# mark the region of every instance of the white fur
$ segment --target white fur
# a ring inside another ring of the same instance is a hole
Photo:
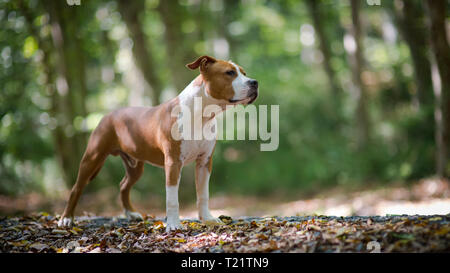
[[[196,183],[197,202],[197,206],[199,211],[199,218],[202,219],[206,217],[206,218],[210,218],[210,214],[208,205],[209,197],[209,193],[208,195],[209,189],[209,180],[210,174],[207,168],[206,167],[202,167],[197,169],[198,175],[197,173],[198,181],[197,180]]]
[[[138,212],[136,212],[130,211],[125,209],[124,212],[124,213],[127,218],[127,219],[132,220],[143,220],[143,219],[142,215]]]
[[[176,186],[166,186],[166,213],[167,217],[166,226],[166,232],[182,228],[179,218],[179,212],[178,191],[179,184],[178,182]]]
[[[58,227],[71,227],[73,224],[73,218],[63,217],[65,218],[61,218],[58,222]]]
[[[222,223],[219,219],[212,216],[209,210],[209,182],[210,174],[207,167],[207,160],[201,163],[201,166],[196,169],[197,173],[196,189],[197,199],[197,205],[199,216],[203,223],[209,224],[213,224]]]
[[[191,114],[190,120],[191,124],[190,123],[191,132],[188,140],[182,139],[181,142],[181,148],[180,159],[183,165],[189,164],[199,156],[204,155],[209,156],[212,152],[216,141],[215,137],[209,140],[203,137],[203,129],[207,124],[207,122],[214,122],[215,117],[211,118],[208,120],[203,117],[203,111],[207,105],[214,104],[222,104],[223,102],[212,97],[207,94],[204,85],[198,86],[194,84],[195,79],[180,93],[179,98],[180,106],[183,106],[189,109],[189,113],[184,113],[181,115]],[[177,121],[179,127],[182,124],[180,115]],[[197,136],[200,135],[200,139],[196,137],[195,132],[197,129]],[[203,125],[203,127],[198,127],[198,125]],[[183,128],[185,131],[187,128]]]
[[[232,84],[234,91],[235,94],[232,100],[242,100],[248,97],[248,95],[249,87],[247,81],[252,80],[241,73],[239,68],[237,65],[230,61],[230,65],[231,63],[236,69],[237,74],[238,76],[233,80]]]
[[[216,140],[209,140],[203,139],[205,140],[183,140],[181,143],[181,149],[180,158],[183,163],[183,165],[186,165],[192,162],[196,159],[201,155],[205,155],[204,154],[209,156],[212,152],[214,147],[215,141]]]
[[[189,110],[178,116],[177,123],[178,129],[182,123],[181,119],[185,115],[190,114],[190,124],[191,132],[187,139],[181,139],[180,156],[180,160],[183,166],[188,164],[195,160],[199,160],[199,165],[196,184],[197,196],[198,201],[199,217],[206,223],[217,223],[221,221],[215,218],[210,214],[208,206],[209,198],[209,179],[210,175],[206,164],[213,151],[216,141],[215,134],[212,139],[207,139],[203,137],[203,128],[209,124],[215,121],[215,117],[203,117],[203,112],[208,105],[226,105],[225,101],[216,99],[210,96],[206,91],[204,84],[199,86],[195,84],[193,80],[180,94],[179,99],[180,106],[184,107]],[[166,187],[167,223],[166,231],[174,229],[179,226],[178,193],[178,186]],[[195,130],[200,130],[201,138],[197,139],[195,135]]]

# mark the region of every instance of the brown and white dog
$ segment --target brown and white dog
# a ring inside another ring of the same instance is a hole
[[[208,207],[209,197],[209,179],[212,167],[212,154],[214,150],[216,139],[187,140],[183,139],[176,140],[172,135],[171,129],[179,122],[179,117],[172,115],[174,108],[179,106],[188,107],[194,113],[194,99],[201,98],[203,106],[214,104],[220,106],[224,111],[227,105],[252,103],[258,95],[258,82],[247,77],[243,69],[239,66],[230,61],[219,60],[209,56],[201,56],[195,61],[185,66],[193,70],[200,68],[200,74],[176,97],[155,107],[128,107],[114,111],[103,117],[96,129],[92,132],[87,147],[80,164],[77,180],[71,191],[70,197],[66,207],[58,223],[59,226],[72,226],[74,210],[83,189],[98,173],[109,155],[121,156],[126,169],[126,174],[120,183],[120,197],[127,217],[133,219],[142,219],[141,215],[133,209],[129,197],[130,189],[142,175],[145,162],[165,169],[166,186],[166,208],[167,220],[166,231],[175,230],[181,228],[179,216],[178,189],[182,167],[196,160],[196,172],[195,177],[196,185],[197,205],[199,212],[199,218],[204,222],[221,222],[211,215]],[[212,116],[209,120],[216,118]]]

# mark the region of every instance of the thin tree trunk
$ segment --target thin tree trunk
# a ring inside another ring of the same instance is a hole
[[[77,37],[78,26],[78,16],[79,8],[71,8],[63,2],[57,1],[45,1],[44,6],[50,16],[51,31],[56,61],[56,65],[53,70],[51,77],[55,77],[56,90],[52,96],[52,107],[51,114],[57,119],[58,125],[54,132],[55,146],[61,166],[65,175],[65,181],[67,186],[71,187],[77,175],[79,163],[83,154],[87,141],[87,134],[82,132],[77,132],[73,125],[75,118],[79,116],[83,118],[86,116],[86,105],[85,105],[87,90],[85,74],[85,65],[84,56],[81,49],[81,40]],[[47,63],[48,67],[52,64]]]
[[[415,0],[399,0],[397,5],[393,8],[394,14],[395,12],[394,20],[409,48],[414,69],[414,78],[417,88],[417,97],[421,107],[429,105],[432,105],[433,99],[431,72],[431,67],[429,59],[428,44],[428,33],[426,27],[423,9],[420,2]]]
[[[437,66],[435,58],[433,56],[431,64],[432,66],[432,74],[433,86],[435,98],[434,114],[435,124],[435,134],[436,152],[435,156],[436,164],[436,174],[440,177],[445,177],[445,167],[447,163],[447,144],[444,139],[445,127],[443,118],[442,89],[441,79],[439,74],[439,70]]]
[[[347,50],[349,54],[352,68],[352,80],[356,95],[357,106],[356,113],[356,122],[358,138],[358,144],[359,148],[363,147],[368,143],[370,135],[370,123],[367,106],[367,93],[361,77],[363,69],[364,61],[362,53],[363,51],[361,38],[362,34],[361,23],[359,14],[361,1],[357,0],[351,0],[351,10],[352,22],[350,34],[354,48],[348,49]]]
[[[82,141],[77,142],[74,137],[71,138],[67,136],[65,126],[71,125],[70,121],[73,121],[74,114],[68,110],[73,110],[70,104],[70,99],[68,95],[63,96],[58,93],[55,87],[56,85],[55,81],[57,72],[51,60],[51,56],[54,49],[51,42],[43,39],[36,28],[33,23],[34,18],[32,12],[24,1],[20,0],[18,5],[24,16],[29,33],[34,37],[42,54],[41,62],[40,63],[47,80],[45,86],[50,97],[51,101],[51,107],[49,111],[49,115],[58,121],[55,128],[51,130],[57,160],[62,172],[63,179],[69,188],[77,173],[81,147],[77,150],[77,145],[81,145]],[[84,105],[81,110],[85,111]],[[83,76],[81,80],[85,80]],[[85,92],[85,88],[82,92]],[[66,70],[66,68],[61,68]]]
[[[222,12],[221,12],[219,29],[218,30],[220,35],[228,42],[229,48],[229,59],[237,59],[236,51],[237,53],[238,41],[230,33],[228,29],[229,24],[239,18],[241,14],[240,14],[242,10],[240,4],[240,0],[223,0],[224,8]]]
[[[145,1],[138,0],[136,1],[118,0],[119,11],[127,26],[130,36],[133,41],[133,46],[132,51],[137,65],[141,71],[145,79],[152,89],[150,96],[154,105],[161,103],[161,94],[163,89],[163,85],[156,72],[156,66],[154,62],[154,57],[151,50],[148,45],[146,37],[139,19],[141,14],[145,8]]]
[[[437,174],[440,176],[447,176],[446,169],[448,158],[448,147],[450,139],[450,48],[448,43],[445,23],[446,19],[446,15],[447,1],[443,0],[427,0],[427,4],[429,16],[429,21],[431,45],[437,69],[433,69],[433,79],[436,99],[439,103],[437,105],[441,109],[437,109],[436,122],[437,128],[442,128],[439,133],[438,129],[436,134],[442,134],[436,137],[437,140],[442,139],[437,148]]]
[[[323,24],[325,19],[322,13],[320,5],[320,1],[312,0],[307,0],[306,3],[308,7],[309,12],[313,22],[314,28],[318,36],[320,45],[320,49],[323,55],[324,59],[323,63],[324,69],[327,75],[331,91],[336,98],[341,92],[341,89],[338,84],[336,80],[336,74],[334,70],[331,65],[331,58],[332,56],[330,47],[330,43],[327,38]]]
[[[168,63],[169,68],[171,71],[172,81],[178,93],[182,91],[192,79],[192,72],[184,66],[193,60],[197,57],[192,48],[194,48],[189,43],[182,31],[181,28],[182,19],[184,15],[183,9],[179,6],[178,1],[171,0],[159,1],[158,11],[165,26],[165,33],[166,49],[167,55],[170,60]],[[178,50],[181,46],[185,50]]]

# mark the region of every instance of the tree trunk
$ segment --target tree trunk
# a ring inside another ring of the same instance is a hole
[[[33,24],[34,17],[32,12],[23,0],[22,0],[17,2],[21,11],[24,16],[29,33],[36,39],[38,46],[42,53],[41,63],[42,69],[46,77],[45,89],[47,87],[47,92],[50,96],[52,105],[49,111],[49,115],[53,118],[58,119],[58,107],[60,98],[55,87],[55,76],[54,69],[50,60],[50,56],[53,49],[50,43],[42,38],[38,31]],[[57,125],[51,132],[55,149],[57,161],[64,177],[65,185],[70,186],[70,178],[72,177],[71,168],[68,164],[70,161],[66,159],[67,157],[64,152],[65,151],[63,143],[68,141],[64,134],[62,126]],[[66,148],[69,152],[73,152],[72,145],[69,144]]]
[[[67,126],[72,129],[72,123],[77,114],[85,115],[84,97],[86,93],[84,73],[77,72],[78,78],[77,80],[81,81],[81,98],[75,98],[79,101],[73,100],[69,93],[74,89],[80,91],[79,89],[68,87],[65,94],[61,94],[57,91],[55,79],[62,74],[63,69],[66,76],[68,69],[65,65],[65,62],[57,58],[59,71],[55,67],[51,60],[52,53],[55,49],[50,41],[43,39],[36,28],[33,23],[34,17],[32,12],[24,1],[19,1],[18,5],[24,16],[29,33],[36,39],[38,46],[42,53],[41,64],[42,68],[47,80],[45,86],[51,99],[51,107],[48,114],[59,122],[52,131],[52,134],[55,150],[57,160],[61,169],[64,182],[69,188],[76,177],[84,143],[83,134],[77,134],[72,137],[67,137]],[[45,6],[52,12],[55,17],[55,7],[50,5]],[[60,29],[60,23],[53,21],[52,26]],[[58,36],[62,37],[61,31],[56,31]],[[82,60],[76,68],[80,68],[80,63],[84,66]],[[79,103],[78,107],[71,104]]]
[[[436,174],[440,177],[445,177],[445,167],[447,163],[447,143],[444,138],[445,129],[443,117],[442,91],[442,86],[440,77],[439,72],[435,58],[433,57],[431,62],[432,68],[432,74],[433,86],[435,98],[434,114],[435,124],[435,135],[436,151],[435,155],[436,165]]]
[[[146,37],[139,19],[141,14],[145,8],[145,1],[140,0],[136,1],[118,0],[118,7],[121,15],[127,26],[130,36],[133,41],[133,47],[132,49],[135,61],[147,82],[151,87],[153,91],[150,96],[154,105],[161,103],[161,96],[163,85],[156,72],[156,66],[154,62],[154,58],[152,52],[149,48]]]
[[[58,123],[57,127],[53,133],[56,151],[65,176],[66,186],[71,187],[76,178],[80,161],[86,147],[87,139],[87,134],[76,130],[73,125],[76,117],[86,118],[86,107],[85,105],[87,90],[85,74],[85,62],[81,47],[81,41],[77,35],[79,27],[79,8],[70,8],[65,2],[55,1],[45,1],[44,6],[50,16],[51,32],[56,60],[56,67],[47,70],[51,77],[56,79],[56,89],[52,96],[52,108],[50,114],[56,118]],[[44,59],[48,66],[52,65]]]
[[[336,80],[336,74],[334,70],[331,65],[331,58],[332,56],[330,47],[330,43],[327,38],[323,24],[325,20],[320,6],[320,2],[315,0],[307,0],[306,3],[308,7],[309,12],[313,22],[314,28],[318,36],[320,45],[320,49],[322,53],[324,58],[323,63],[324,68],[327,75],[331,91],[335,97],[338,97],[339,93],[341,93],[341,89],[338,84]]]
[[[399,0],[400,5],[396,5],[393,9],[395,15],[394,20],[401,34],[408,45],[411,56],[414,69],[414,78],[417,88],[417,97],[421,107],[432,105],[433,99],[431,73],[431,67],[429,59],[428,44],[428,33],[426,27],[424,15],[420,2],[413,0]]]
[[[437,174],[442,177],[447,176],[446,169],[448,158],[448,148],[450,133],[450,48],[448,43],[445,23],[446,19],[446,14],[447,2],[444,0],[427,0],[427,4],[429,16],[429,21],[431,45],[437,69],[433,69],[433,80],[437,103],[436,120],[437,128],[442,128],[440,132],[437,129],[436,133],[441,135],[436,135],[437,140],[441,139],[441,143],[437,142]]]
[[[183,33],[181,29],[182,19],[185,15],[182,9],[179,5],[177,1],[171,0],[159,1],[158,11],[165,26],[165,33],[166,49],[167,55],[170,60],[168,63],[169,68],[171,72],[172,79],[171,79],[178,93],[184,89],[193,78],[191,71],[185,67],[185,64],[192,62],[197,57],[192,48],[194,47]],[[179,49],[183,46],[183,50]]]
[[[354,90],[356,94],[357,107],[356,110],[356,122],[359,148],[363,147],[368,143],[370,135],[370,123],[367,106],[367,93],[361,77],[363,69],[364,61],[362,53],[363,51],[361,38],[362,34],[361,23],[359,14],[360,10],[360,0],[351,0],[351,9],[352,23],[349,37],[346,39],[351,39],[351,45],[348,45],[346,49],[349,55],[352,69],[352,78]]]
[[[229,58],[237,61],[237,55],[238,41],[230,33],[228,29],[229,24],[237,19],[241,17],[242,8],[241,8],[239,0],[223,0],[224,8],[220,16],[220,23],[218,29],[219,35],[223,37],[228,43],[229,47]]]

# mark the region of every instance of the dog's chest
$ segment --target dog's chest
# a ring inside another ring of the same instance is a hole
[[[215,144],[215,140],[209,140],[203,139],[205,140],[182,140],[180,148],[180,159],[184,165],[188,164],[194,160],[201,157],[206,158],[210,156],[213,151]]]

